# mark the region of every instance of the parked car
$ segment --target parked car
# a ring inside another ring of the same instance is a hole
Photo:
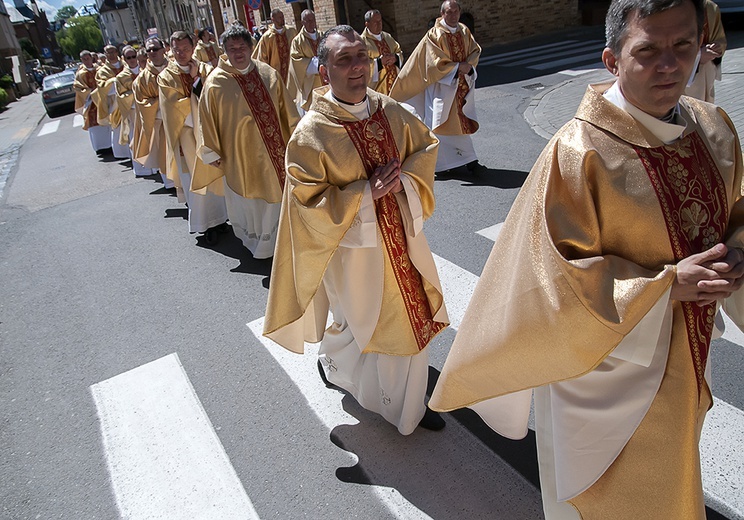
[[[47,114],[51,116],[58,109],[64,107],[74,108],[75,94],[73,86],[76,71],[68,70],[63,72],[49,75],[43,78],[42,95],[43,101]]]

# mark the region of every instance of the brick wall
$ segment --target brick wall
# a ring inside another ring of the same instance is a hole
[[[474,19],[476,40],[483,48],[579,24],[581,20],[577,0],[463,0],[461,4],[463,13],[469,13]],[[331,0],[312,0],[319,30],[324,31],[345,19],[360,33],[364,28],[363,13],[372,8],[380,10],[383,17],[384,30],[391,33],[399,42],[406,54],[411,52],[428,28],[430,22],[439,16],[440,0],[346,0],[342,2]],[[298,3],[288,4],[283,0],[268,0],[272,9],[277,7],[283,10],[287,24],[300,26],[299,16],[302,8]],[[345,12],[337,12],[336,5],[345,5]]]

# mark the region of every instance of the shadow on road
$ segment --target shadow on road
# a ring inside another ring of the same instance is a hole
[[[219,235],[217,243],[213,245],[208,245],[204,235],[198,236],[196,240],[196,246],[208,249],[239,261],[240,262],[237,267],[230,269],[230,272],[237,273],[261,275],[265,277],[262,283],[265,288],[268,288],[272,265],[272,259],[255,259],[250,252],[234,234],[230,226],[228,231]]]
[[[448,174],[437,174],[436,181],[450,181],[452,180],[463,181],[462,186],[489,186],[504,189],[508,189],[521,188],[528,175],[528,172],[488,168],[483,168],[477,173],[471,173],[465,168],[460,168]]]

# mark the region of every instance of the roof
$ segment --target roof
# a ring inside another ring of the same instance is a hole
[[[7,11],[10,18],[11,23],[33,23],[34,19],[33,12],[29,9],[27,7],[28,13],[23,12],[8,2],[4,2],[4,5]]]

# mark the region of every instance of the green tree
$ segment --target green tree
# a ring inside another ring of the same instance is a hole
[[[29,38],[23,37],[18,39],[20,45],[23,52],[24,58],[27,62],[28,61],[39,58],[38,52],[34,45]]]
[[[56,21],[65,20],[71,18],[77,14],[77,11],[75,7],[71,5],[67,5],[60,8],[57,12],[55,18]]]
[[[57,35],[57,39],[64,53],[70,56],[74,59],[78,59],[79,54],[82,50],[99,51],[103,48],[103,39],[101,31],[94,17],[89,16],[68,19],[66,25]]]

